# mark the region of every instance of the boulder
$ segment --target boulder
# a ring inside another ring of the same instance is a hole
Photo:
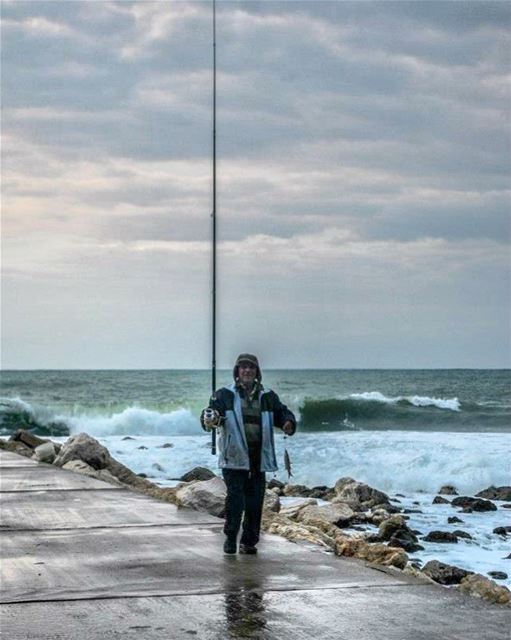
[[[95,469],[101,469],[106,468],[111,459],[108,450],[92,437],[85,433],[80,434],[70,437],[65,443],[54,461],[54,465],[61,467],[71,460],[82,460]]]
[[[388,505],[390,508],[389,498],[386,494],[363,483],[347,477],[338,480],[335,485],[336,500],[346,501],[361,505],[363,507],[368,508],[379,505]]]
[[[28,458],[31,458],[34,452],[32,448],[20,441],[12,441],[10,440],[6,441],[0,438],[0,449],[18,454]]]
[[[177,488],[175,493],[177,502],[180,506],[194,509],[200,511],[205,511],[215,516],[222,517],[224,513],[226,493],[226,487],[222,478],[216,476],[206,481],[197,481]]]
[[[386,509],[380,508],[373,508],[370,512],[370,520],[374,525],[378,526],[384,521],[388,520],[390,517],[390,513]]]
[[[438,495],[433,499],[432,504],[449,504],[449,501],[441,496],[439,495]]]
[[[297,515],[297,519],[304,524],[309,524],[323,529],[322,523],[327,523],[341,528],[349,526],[352,519],[355,515],[351,508],[344,504],[327,504],[329,505],[319,506],[309,505],[299,511]]]
[[[136,448],[139,450],[146,450],[149,448],[143,445],[140,446]]]
[[[300,511],[306,507],[312,505],[317,505],[317,500],[313,498],[304,498],[291,505],[283,507],[281,507],[280,513],[284,516],[292,520],[296,520]]]
[[[451,502],[451,506],[460,507],[464,509],[470,509],[473,511],[481,512],[490,511],[496,511],[497,507],[491,502],[480,498],[476,498],[465,496],[460,496],[455,498]]]
[[[136,438],[130,436],[126,436],[122,438],[122,441],[135,440]]]
[[[11,434],[9,441],[18,441],[33,449],[47,442],[47,440],[40,438],[36,436],[30,432],[24,429],[20,429]]]
[[[410,529],[402,516],[394,515],[380,524],[379,531],[379,537],[383,540],[387,540],[390,547],[399,547],[408,552],[412,552],[424,549],[418,542],[417,536]]]
[[[387,519],[382,522],[379,526],[379,536],[384,540],[389,540],[392,536],[396,532],[401,529],[409,529],[403,517],[398,515],[393,515]]]
[[[463,523],[463,520],[462,520],[456,516],[449,516],[447,520],[449,524],[458,523]]]
[[[445,495],[458,495],[458,493],[455,487],[451,485],[443,485],[438,492],[438,494]]]
[[[472,540],[473,538],[469,533],[462,530],[456,530],[452,532],[457,538],[469,539]]]
[[[280,502],[279,496],[273,491],[266,489],[265,494],[263,508],[271,511],[277,513],[279,512],[281,507]]]
[[[333,550],[335,543],[333,538],[317,528],[292,521],[287,518],[283,517],[279,514],[270,522],[266,529],[268,533],[278,535],[294,542],[306,542],[321,546],[326,549]]]
[[[165,448],[163,449],[170,448],[174,447],[174,444],[172,443],[167,442],[160,446],[159,448]]]
[[[33,454],[32,458],[40,462],[52,464],[56,457],[56,452],[54,444],[49,441],[41,444],[36,447]]]
[[[444,531],[440,531],[436,530],[431,532],[421,539],[427,542],[444,543],[457,543],[458,541],[457,536],[450,532]]]
[[[335,553],[340,556],[355,557],[366,561],[372,563],[388,566],[394,566],[400,569],[404,569],[408,562],[408,557],[404,550],[400,548],[390,547],[384,544],[370,544],[360,538],[350,538],[341,536],[336,539]]]
[[[192,469],[179,478],[182,482],[190,482],[195,480],[202,481],[208,480],[216,477],[216,474],[207,468],[198,466]]]
[[[421,570],[429,577],[436,582],[443,585],[449,585],[458,584],[467,576],[472,574],[472,572],[462,569],[458,567],[440,562],[436,560],[433,560],[428,562]]]
[[[502,526],[493,529],[493,533],[506,537],[507,535],[511,534],[511,526]]]
[[[506,486],[496,487],[492,485],[486,489],[481,491],[476,494],[476,497],[485,499],[490,500],[494,500],[511,501],[511,486]]]
[[[328,501],[335,497],[335,491],[332,487],[324,486],[316,486],[312,488],[309,492],[309,497],[316,498]]]
[[[479,574],[473,574],[463,578],[458,588],[462,593],[480,598],[493,603],[509,605],[511,602],[511,591],[505,587],[497,584],[493,581]]]
[[[285,484],[282,482],[274,478],[272,478],[267,484],[267,488],[271,490],[271,489],[275,489],[279,491],[279,495],[283,495],[283,489],[285,488]]]
[[[504,580],[508,578],[508,574],[504,572],[500,571],[492,571],[488,572],[488,574],[492,579],[497,580]]]
[[[116,478],[106,469],[97,470],[82,460],[70,460],[61,467],[64,469],[92,477],[117,486],[121,486],[122,483]]]
[[[287,497],[309,497],[310,489],[304,485],[298,485],[286,484],[283,490],[283,495]]]

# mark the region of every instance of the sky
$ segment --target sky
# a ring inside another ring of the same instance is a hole
[[[510,4],[503,1],[329,2],[317,1],[217,2],[217,169],[218,266],[217,365],[228,368],[240,351],[256,352],[265,368],[498,368],[510,366],[509,212],[510,208]],[[209,368],[211,359],[212,74],[212,6],[211,2],[2,1],[2,365],[4,369]]]

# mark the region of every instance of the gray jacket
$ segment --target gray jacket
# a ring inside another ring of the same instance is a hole
[[[218,438],[219,464],[220,468],[250,470],[248,447],[243,420],[240,394],[234,383],[228,388],[220,388],[210,399],[209,407],[217,410],[224,419],[217,432]],[[279,399],[276,393],[270,390],[261,389],[259,397],[261,412],[261,433],[262,437],[261,450],[261,472],[272,472],[278,470],[274,440],[274,427],[281,428],[286,421],[291,421],[296,430],[296,420],[293,414]],[[201,418],[201,425],[205,428],[203,423]]]

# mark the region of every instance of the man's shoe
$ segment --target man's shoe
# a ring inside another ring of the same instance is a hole
[[[236,554],[237,548],[236,540],[232,540],[228,538],[226,538],[223,548],[225,554]]]
[[[247,545],[243,544],[240,544],[239,553],[241,554],[252,555],[256,555],[257,553],[257,548],[254,546]]]

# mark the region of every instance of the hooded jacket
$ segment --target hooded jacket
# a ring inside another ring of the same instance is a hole
[[[237,388],[234,384],[229,387],[220,388],[211,398],[208,407],[217,410],[223,419],[218,431],[219,467],[227,469],[250,470],[250,465],[248,447],[243,420],[241,398]],[[294,426],[293,434],[296,429],[296,420],[294,414],[280,400],[277,394],[272,391],[261,388],[259,395],[261,413],[261,472],[273,472],[278,470],[276,458],[273,427],[282,428],[286,421],[290,421]],[[203,421],[201,415],[201,426],[206,430]]]

